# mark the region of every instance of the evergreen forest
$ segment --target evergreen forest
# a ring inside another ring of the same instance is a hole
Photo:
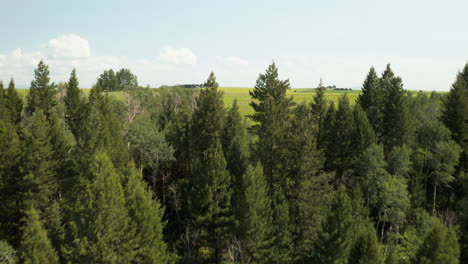
[[[79,72],[72,70],[68,82],[57,84],[51,80],[48,64],[41,60],[36,68],[27,95],[21,97],[13,79],[0,83],[0,263],[54,264],[59,263],[127,263],[188,264],[209,263],[310,264],[447,264],[468,263],[468,64],[457,73],[448,93],[413,92],[404,89],[403,80],[388,65],[381,74],[372,67],[363,79],[362,90],[356,102],[351,103],[345,92],[336,103],[326,98],[324,86],[319,86],[310,102],[296,103],[287,91],[292,88],[288,79],[280,79],[278,67],[273,63],[260,73],[250,94],[250,104],[254,113],[245,116],[240,113],[238,104],[225,105],[215,74],[211,71],[201,88],[171,87],[152,88],[139,86],[136,76],[129,69],[107,70],[98,77],[89,94],[79,87]],[[111,95],[116,92],[124,93],[124,100],[117,100]]]

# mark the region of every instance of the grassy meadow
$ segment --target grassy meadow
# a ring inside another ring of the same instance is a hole
[[[251,100],[249,93],[253,88],[227,87],[223,87],[219,88],[224,92],[224,101],[226,106],[230,107],[235,99],[237,99],[240,111],[243,115],[251,114],[253,111],[249,104]],[[308,103],[312,101],[316,91],[312,88],[302,88],[300,89],[292,89],[288,91],[288,95],[293,96],[294,101],[298,104],[304,102]],[[336,103],[337,103],[339,97],[346,93],[351,103],[353,105],[361,91],[359,90],[350,90],[346,91],[336,90],[327,90],[326,95],[327,99]]]

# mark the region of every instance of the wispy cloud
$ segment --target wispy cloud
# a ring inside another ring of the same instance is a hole
[[[177,65],[192,65],[196,64],[197,60],[197,58],[191,49],[187,48],[174,48],[170,46],[167,46],[160,52],[159,57],[160,60],[165,63]]]
[[[217,60],[225,64],[232,65],[240,65],[244,66],[249,64],[250,63],[246,60],[239,57],[233,56],[221,57],[223,56],[216,56]]]

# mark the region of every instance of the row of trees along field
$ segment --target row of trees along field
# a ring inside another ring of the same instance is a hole
[[[285,93],[290,87],[289,81],[280,79],[274,63],[260,76],[250,94],[253,114],[244,119],[236,104],[225,106],[214,73],[210,74],[202,90],[171,87],[152,89],[138,87],[135,76],[126,70],[116,75],[108,70],[99,78],[87,97],[80,91],[76,71],[72,72],[64,93],[58,93],[55,84],[50,82],[48,66],[41,61],[38,66],[27,97],[20,99],[12,79],[6,89],[0,84],[0,263],[337,263],[468,263],[467,137],[468,133],[468,65],[458,73],[449,93],[411,93],[404,90],[402,80],[393,73],[389,65],[380,76],[372,67],[365,79],[358,101],[353,106],[344,93],[337,105],[326,99],[323,87],[318,88],[311,104],[296,104]],[[123,90],[118,98],[110,91]]]

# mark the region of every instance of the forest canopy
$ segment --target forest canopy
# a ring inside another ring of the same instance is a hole
[[[362,91],[354,105],[344,92],[336,104],[325,96],[326,87],[319,85],[309,103],[296,103],[288,92],[292,88],[288,80],[280,78],[277,66],[273,63],[259,76],[249,94],[253,112],[247,116],[241,115],[237,100],[226,106],[215,73],[211,72],[204,84],[152,89],[139,86],[136,76],[129,69],[105,70],[88,94],[79,87],[79,72],[73,70],[61,90],[50,78],[49,65],[40,60],[26,97],[21,97],[12,78],[6,86],[0,81],[0,263],[337,263],[399,263],[468,263],[468,63],[459,73],[447,94],[405,91],[402,80],[389,66],[380,74],[372,67],[364,78]],[[118,100],[111,95],[119,91],[125,100]]]

